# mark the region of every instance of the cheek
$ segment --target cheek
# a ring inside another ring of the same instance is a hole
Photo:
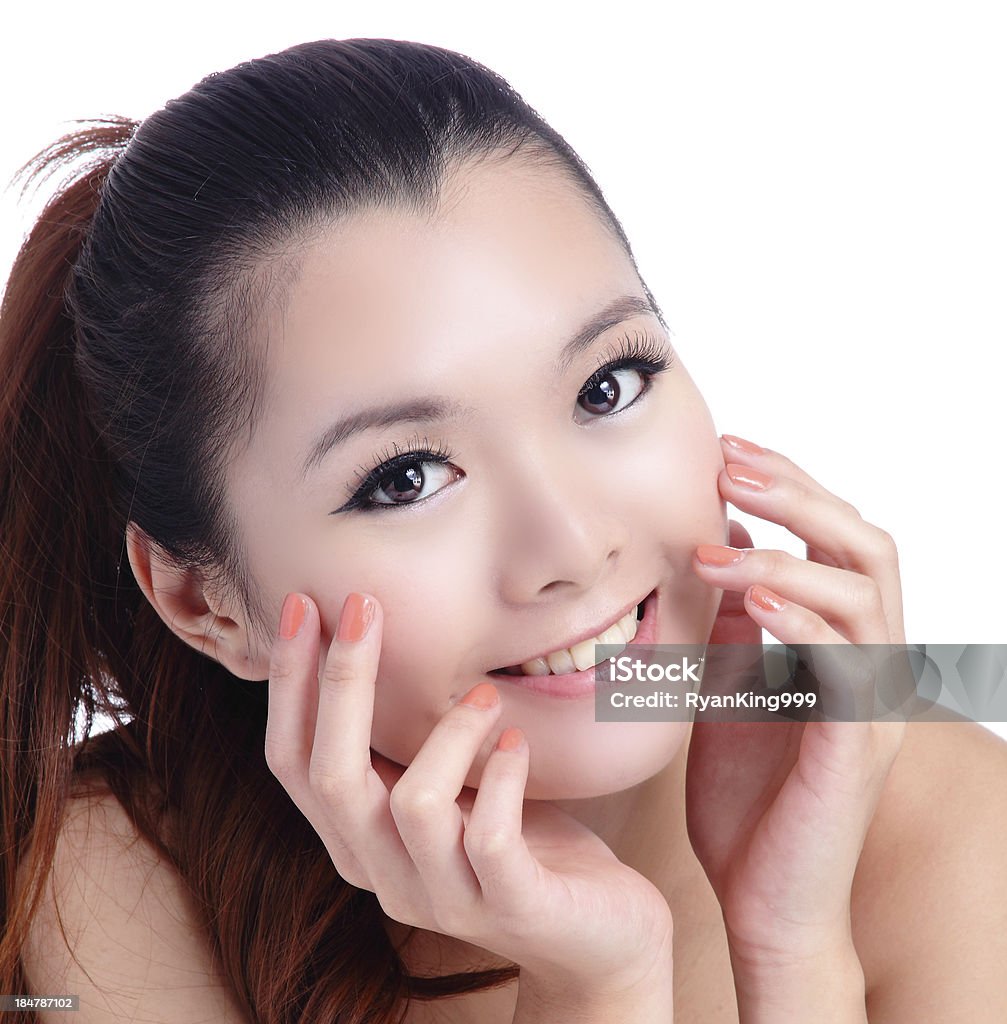
[[[656,557],[664,564],[665,603],[659,630],[660,643],[707,643],[723,592],[700,579],[692,568],[693,552],[698,545],[728,543],[727,504],[719,492],[718,477],[725,464],[719,439],[705,403],[694,389],[686,389],[673,401],[665,404],[643,447],[647,456],[638,460],[633,507],[629,510],[635,533],[642,538],[653,538]]]
[[[403,531],[403,544],[389,542],[387,531],[380,545],[376,539],[360,541],[373,554],[358,579],[381,601],[384,617],[384,632],[375,685],[371,745],[386,757],[407,765],[451,704],[449,699],[458,691],[458,664],[467,649],[460,640],[472,631],[458,596],[473,592],[465,567],[478,564],[453,546],[445,552],[443,540],[426,542],[411,530]]]
[[[720,543],[727,535],[726,503],[720,494],[717,481],[724,464],[720,442],[707,406],[686,378],[662,394],[661,402],[655,404],[654,415],[641,425],[640,435],[635,444],[623,447],[622,457],[618,461],[618,487],[627,500],[627,513],[644,535],[663,539],[669,551],[677,551],[703,543]]]

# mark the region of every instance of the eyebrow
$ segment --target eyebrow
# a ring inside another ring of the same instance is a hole
[[[302,479],[323,460],[331,450],[364,430],[406,422],[426,423],[460,418],[472,409],[444,396],[429,396],[421,399],[408,399],[360,410],[342,417],[324,430],[310,447],[301,468]],[[623,295],[610,302],[591,316],[564,345],[553,365],[554,373],[560,377],[576,358],[607,330],[635,316],[651,313],[664,323],[660,312],[649,298],[637,295]]]

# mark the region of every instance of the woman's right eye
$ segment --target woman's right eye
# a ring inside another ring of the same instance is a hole
[[[445,462],[428,459],[415,458],[410,462],[406,463],[381,477],[379,484],[366,496],[371,505],[391,505],[414,504],[431,495],[423,493],[431,474],[423,472],[422,466],[435,466],[432,475],[435,481],[438,476],[442,476],[447,483],[455,473]],[[390,500],[374,500],[373,495],[385,494]]]
[[[345,505],[329,514],[359,510],[363,512],[398,506],[418,504],[434,493],[429,487],[431,474],[435,483],[440,476],[449,482],[452,475],[461,475],[451,463],[455,455],[439,443],[431,451],[427,446],[431,443],[425,438],[417,446],[401,450],[395,445],[395,454],[383,452],[371,470],[362,470],[360,480]],[[436,467],[432,473],[422,468],[430,466]]]

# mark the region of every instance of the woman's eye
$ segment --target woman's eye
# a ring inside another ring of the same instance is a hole
[[[596,378],[578,395],[578,404],[594,418],[613,413],[624,398],[629,397],[622,408],[631,403],[645,390],[647,379],[646,371],[633,367],[623,367],[608,370],[600,378]],[[630,384],[625,390],[618,379],[624,374],[635,375],[643,381],[635,388]]]
[[[448,464],[427,459],[417,458],[413,461],[403,465],[382,477],[377,487],[367,496],[369,504],[380,505],[410,504],[427,497],[436,491],[423,492],[431,474],[436,481],[438,475],[442,475],[447,483],[456,474]],[[434,467],[432,474],[423,472],[423,466]],[[378,495],[384,495],[390,500],[382,500]]]

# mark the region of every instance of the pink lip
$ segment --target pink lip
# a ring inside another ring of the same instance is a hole
[[[515,676],[504,674],[486,674],[496,686],[502,681],[543,696],[564,699],[578,699],[593,695],[596,689],[595,675],[596,665],[585,670],[561,675],[527,676]],[[655,588],[645,600],[643,618],[640,622],[634,639],[628,643],[627,648],[639,644],[651,644],[655,641],[659,602],[659,589]]]
[[[539,654],[523,657],[510,664],[517,666],[540,657],[544,659],[549,654],[564,649],[568,649],[585,640],[594,637],[599,636],[621,619],[632,610],[634,613],[641,601],[637,600],[636,602],[624,608],[622,612],[609,620],[606,624],[594,629],[586,629],[565,644],[552,647]]]

